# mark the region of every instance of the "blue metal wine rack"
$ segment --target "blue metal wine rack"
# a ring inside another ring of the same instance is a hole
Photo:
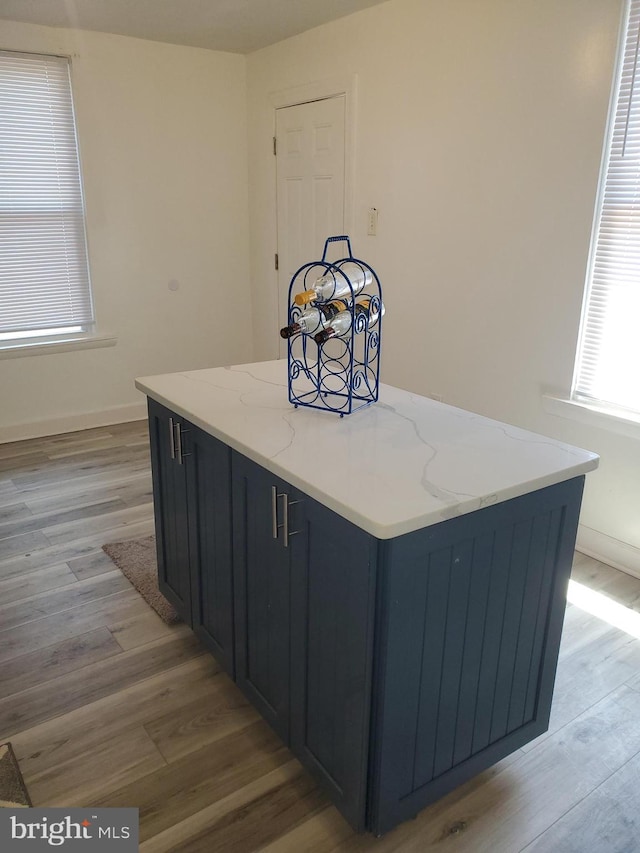
[[[288,388],[289,400],[295,407],[304,406],[337,413],[341,417],[378,400],[382,317],[382,293],[378,276],[368,264],[353,257],[349,236],[335,236],[326,239],[322,260],[304,264],[292,277],[288,294],[288,324],[295,323],[303,310],[294,303],[294,294],[310,289],[318,277],[329,274],[338,282],[349,284],[350,296],[344,297],[353,316],[349,333],[343,337],[333,337],[318,345],[312,335],[298,334],[288,340]],[[371,273],[372,281],[357,297],[370,297],[369,313],[354,313],[356,297],[352,283],[341,267],[347,262],[354,263]],[[332,263],[326,260],[330,243],[346,242],[349,255]],[[370,326],[370,318],[376,314],[378,319]]]

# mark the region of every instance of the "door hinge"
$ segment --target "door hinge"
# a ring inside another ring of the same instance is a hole
[[[279,258],[278,253],[275,253],[274,258],[275,270],[279,270]]]
[[[276,155],[277,155],[277,140],[275,136],[273,138],[273,154]]]

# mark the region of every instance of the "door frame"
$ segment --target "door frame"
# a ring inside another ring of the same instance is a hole
[[[355,222],[354,215],[355,182],[356,130],[357,74],[335,76],[270,93],[271,123],[272,137],[276,136],[276,110],[278,109],[331,98],[343,95],[345,99],[345,160],[344,183],[344,234],[351,234]],[[277,189],[277,163],[274,155],[271,174],[274,250],[275,254],[278,250]],[[278,275],[274,268],[272,280],[272,304],[277,304],[278,296]],[[320,259],[322,247],[318,247],[318,258],[309,258],[308,261]]]

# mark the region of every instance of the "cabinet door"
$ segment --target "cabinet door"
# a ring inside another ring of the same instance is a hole
[[[234,668],[233,633],[231,513],[231,477],[230,448],[205,432],[190,424],[185,427],[186,433],[184,444],[186,448],[185,465],[188,477],[190,550],[193,630],[232,677]]]
[[[275,515],[281,507],[285,484],[258,465],[234,452],[232,459],[234,550],[234,577],[236,660],[236,682],[285,742],[289,743],[289,619],[290,549],[283,547],[281,523]]]
[[[292,556],[291,647],[291,748],[301,761],[321,782],[341,811],[355,829],[364,830],[366,802],[369,744],[377,540],[338,515],[307,496],[293,493],[293,499],[302,501],[290,507],[289,528],[297,533],[290,540]]]
[[[376,730],[373,739],[374,784],[369,828],[379,834],[387,831],[544,732],[548,727],[551,699],[584,478],[579,477],[386,541],[381,560],[379,606],[381,610],[375,697]]]
[[[190,588],[186,469],[176,451],[176,431],[180,425],[176,415],[150,398],[148,403],[155,523],[159,589],[174,606],[180,615],[187,623],[191,624],[191,595]]]

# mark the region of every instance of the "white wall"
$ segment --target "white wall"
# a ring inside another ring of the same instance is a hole
[[[595,450],[603,456],[599,472],[589,475],[583,510],[583,543],[623,555],[626,565],[640,565],[640,449],[637,441],[545,413],[541,400],[543,390],[569,390],[594,202],[622,0],[393,0],[245,57],[98,34],[0,22],[0,48],[72,54],[74,89],[84,175],[92,276],[100,332],[117,335],[116,347],[0,361],[0,440],[96,421],[121,420],[142,409],[133,376],[276,357],[277,349],[276,283],[272,257],[276,247],[272,93],[333,79],[357,79],[353,189],[355,218],[349,225],[355,252],[377,267],[386,292],[383,380],[424,393],[441,393],[446,401]],[[366,237],[366,210],[373,205],[380,210],[378,237]],[[255,350],[249,325],[249,260],[251,268]],[[252,251],[248,257],[247,137]],[[243,318],[243,334],[227,318]],[[167,290],[171,279],[181,282],[177,292]],[[249,124],[245,121],[247,71]]]
[[[0,438],[15,438],[92,423],[113,422],[144,414],[143,397],[132,387],[135,376],[250,361],[252,353],[251,331],[239,334],[227,318],[249,316],[247,152],[245,57],[102,34],[0,22],[0,48],[71,55],[73,85],[84,180],[91,273],[99,331],[117,336],[116,347],[0,360]],[[167,289],[171,279],[180,282],[177,292]]]
[[[331,78],[357,75],[356,144],[354,183],[354,221],[349,225],[354,253],[371,263],[381,276],[387,310],[383,348],[383,379],[424,394],[439,393],[448,402],[601,452],[601,470],[589,476],[581,520],[592,544],[627,543],[626,562],[640,561],[640,446],[637,442],[543,412],[543,390],[568,391],[571,380],[594,205],[622,0],[393,0],[248,56],[251,253],[257,356],[276,357],[275,275],[271,265],[276,246],[274,159],[269,149],[274,124],[273,93]],[[378,237],[366,237],[366,210],[372,205],[380,210]]]

